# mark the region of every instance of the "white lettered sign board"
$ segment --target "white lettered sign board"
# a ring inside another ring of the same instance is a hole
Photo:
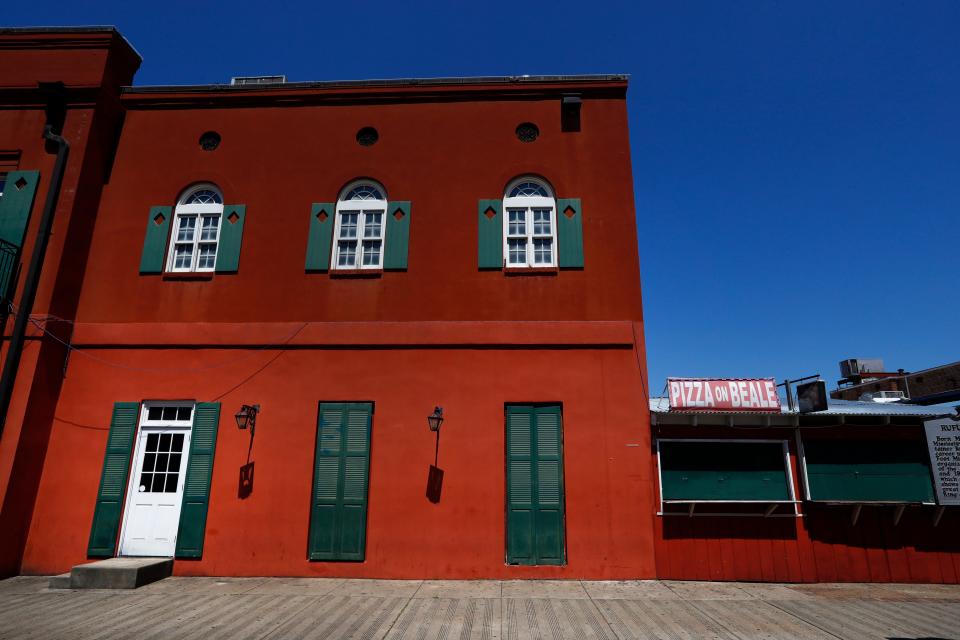
[[[960,505],[960,422],[947,418],[943,418],[924,422],[932,469],[935,480],[938,504],[945,505]]]

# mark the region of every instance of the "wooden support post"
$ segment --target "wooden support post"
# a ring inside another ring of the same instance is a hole
[[[766,509],[764,515],[764,517],[769,517],[776,509],[778,505],[777,503],[771,503]]]
[[[863,505],[861,504],[854,505],[851,520],[851,526],[856,526],[860,515],[861,511]]]
[[[935,510],[933,520],[933,526],[936,527],[938,526],[943,515],[945,510],[945,506],[938,506]]]
[[[694,512],[695,508],[695,503],[690,503],[688,509],[688,517],[693,517]]]
[[[898,525],[901,519],[905,509],[906,505],[902,504],[897,506],[895,510],[893,523],[895,527]]]

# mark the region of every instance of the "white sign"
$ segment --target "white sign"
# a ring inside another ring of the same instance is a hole
[[[947,418],[928,421],[924,423],[937,493],[938,504],[945,505],[960,505],[960,422]]]

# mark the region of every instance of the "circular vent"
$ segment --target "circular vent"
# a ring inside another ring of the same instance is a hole
[[[216,131],[207,131],[200,136],[199,143],[201,148],[205,151],[213,151],[218,147],[221,141],[221,137]]]
[[[357,132],[356,137],[357,142],[362,146],[371,146],[377,142],[379,138],[379,135],[376,129],[372,127],[364,127]]]
[[[525,122],[518,125],[515,131],[517,138],[522,142],[528,143],[536,140],[540,134],[538,127],[534,124],[529,122]]]

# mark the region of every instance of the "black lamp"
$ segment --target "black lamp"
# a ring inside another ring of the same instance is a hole
[[[427,417],[428,424],[430,431],[438,432],[444,419],[443,414],[443,408],[439,406],[436,406],[433,413]]]
[[[238,429],[245,430],[249,427],[251,432],[251,438],[254,434],[257,414],[259,413],[260,408],[260,404],[252,405],[246,405],[245,403],[235,415]]]

